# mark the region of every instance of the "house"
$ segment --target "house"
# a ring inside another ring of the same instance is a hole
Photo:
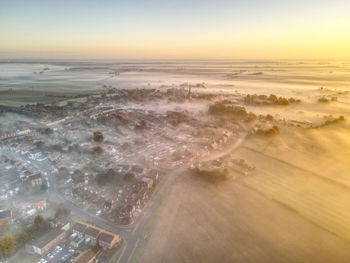
[[[93,245],[96,245],[98,242],[98,237],[101,231],[101,230],[92,226],[88,226],[86,230],[85,231],[85,241],[91,241],[92,246]]]
[[[151,189],[153,186],[153,179],[146,177],[144,177],[140,180],[142,181],[144,185],[146,185],[148,189]]]
[[[98,243],[100,247],[101,247],[105,250],[110,249],[116,245],[120,240],[120,239],[119,235],[116,235],[112,233],[108,232],[103,232],[99,235],[98,239]]]
[[[57,160],[61,155],[59,152],[53,152],[55,153],[51,153],[48,157],[51,162],[53,162]]]
[[[39,173],[36,174],[28,176],[28,181],[31,186],[37,186],[42,184],[43,180],[42,175]]]
[[[123,207],[116,209],[117,215],[119,219],[119,221],[129,221],[133,218],[134,214],[134,213],[136,209],[135,205],[129,204],[128,204]]]
[[[70,223],[68,219],[69,218],[56,218],[50,221],[50,227],[53,228],[59,228],[65,231],[68,231],[70,227]]]
[[[73,263],[91,263],[95,262],[96,257],[96,253],[95,253],[90,249],[87,250],[79,255],[79,256],[72,260]]]
[[[116,208],[117,202],[113,200],[108,199],[108,200],[105,201],[103,205],[103,208],[105,212],[109,212],[114,210]]]
[[[6,226],[10,224],[12,216],[12,211],[10,210],[1,210],[0,213],[0,227]]]
[[[87,225],[79,222],[78,222],[73,226],[72,231],[74,233],[76,233],[79,238],[83,238],[84,236],[85,230],[87,229]]]
[[[114,234],[104,230],[82,222],[77,222],[73,225],[72,230],[72,232],[82,240],[84,237],[86,243],[91,242],[92,247],[93,246],[98,245],[104,249],[105,250],[109,249],[115,246],[120,240],[120,236],[116,234]]]
[[[30,245],[32,249],[32,252],[37,253],[35,254],[43,255],[47,254],[50,250],[57,245],[64,239],[65,235],[65,231],[57,228],[47,232],[42,236],[38,239],[36,240],[32,243]]]
[[[46,209],[47,205],[47,201],[46,200],[42,200],[37,202],[34,204],[35,209],[39,210],[43,210]]]
[[[78,170],[75,170],[73,175],[72,176],[72,180],[75,187],[80,187],[84,186],[85,181],[85,177],[82,171]]]

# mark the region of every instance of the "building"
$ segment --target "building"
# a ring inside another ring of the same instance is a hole
[[[101,231],[101,230],[92,226],[88,226],[86,230],[85,231],[85,241],[91,241],[92,246],[93,245],[96,245],[98,242],[98,237]]]
[[[117,201],[114,201],[118,198],[116,197],[112,197],[111,199],[107,199],[103,205],[103,209],[105,212],[109,212],[113,211],[116,207],[118,203]]]
[[[96,253],[95,253],[90,249],[87,250],[79,255],[79,256],[72,260],[73,263],[91,263],[95,262],[96,257]]]
[[[35,186],[42,185],[43,179],[41,174],[39,173],[32,175],[28,177],[28,181],[30,185]]]
[[[35,209],[39,210],[43,210],[46,209],[47,205],[47,201],[46,200],[42,200],[37,202],[34,204]]]
[[[73,226],[72,228],[72,232],[74,233],[81,239],[85,238],[85,242],[91,242],[91,245],[96,246],[94,245],[98,245],[101,247],[105,250],[109,249],[113,247],[121,240],[119,235],[108,232],[94,226],[80,222],[76,222]]]
[[[12,211],[10,210],[1,210],[0,213],[0,227],[6,226],[10,224],[11,223],[12,215]]]
[[[98,240],[99,246],[103,248],[105,250],[110,249],[116,245],[120,240],[120,239],[119,235],[116,235],[109,232],[103,232],[99,235]]]
[[[84,236],[85,230],[87,229],[87,225],[79,222],[78,222],[73,226],[72,231],[74,233],[76,233],[79,238],[83,238]]]
[[[74,187],[80,187],[84,186],[85,181],[85,177],[83,173],[79,170],[75,170],[72,176],[72,182],[73,180]]]
[[[65,235],[65,231],[64,231],[60,229],[53,229],[46,233],[38,239],[31,244],[32,252],[37,253],[35,254],[43,255],[47,254],[50,250],[57,245],[64,239]]]
[[[150,189],[152,188],[154,183],[153,180],[153,179],[146,177],[144,177],[140,180],[142,181],[144,185],[146,185],[147,188]]]
[[[60,158],[61,154],[59,152],[55,152],[51,154],[48,156],[48,157],[51,162],[53,162]]]

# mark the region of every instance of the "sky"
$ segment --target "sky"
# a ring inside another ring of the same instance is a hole
[[[68,1],[56,0],[0,0],[0,58],[56,58],[129,59],[350,59],[350,0],[345,0],[221,0],[72,0]]]

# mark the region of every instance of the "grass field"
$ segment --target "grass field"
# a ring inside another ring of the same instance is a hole
[[[188,176],[178,181],[160,209],[155,219],[153,228],[145,233],[146,241],[141,242],[134,255],[133,262],[248,262],[347,262],[350,258],[350,244],[320,228],[294,211],[274,201],[236,181],[232,181],[219,185],[212,185]]]
[[[347,151],[348,141],[344,136],[345,127],[327,128],[322,129],[306,130],[282,128],[280,135],[268,138],[251,137],[230,157],[245,159],[248,164],[257,167],[253,174],[219,184],[211,184],[187,175],[177,181],[150,224],[134,253],[133,262],[236,262],[240,263],[281,262],[303,263],[308,262],[350,262],[350,193],[346,159],[342,154]]]
[[[242,149],[236,154],[249,157],[249,159],[254,160],[257,167],[257,174],[243,179],[243,182],[252,188],[262,193],[269,198],[279,202],[294,210],[302,216],[319,226],[336,235],[350,242],[350,210],[348,209],[350,204],[350,189],[327,180],[314,174],[283,162],[248,149]]]

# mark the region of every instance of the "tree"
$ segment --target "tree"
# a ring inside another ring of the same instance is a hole
[[[70,212],[63,204],[60,204],[57,209],[56,212],[56,218],[63,218],[69,216]]]
[[[58,173],[59,176],[66,176],[70,173],[69,172],[67,168],[62,166],[62,167],[59,168]]]
[[[41,215],[37,215],[34,220],[34,224],[38,226],[43,224],[44,223],[44,219]]]
[[[92,148],[93,153],[100,154],[104,152],[103,148],[101,146],[97,146]]]
[[[57,107],[59,105],[59,101],[55,99],[55,100],[52,101],[51,104],[52,107]]]
[[[99,131],[95,131],[93,134],[93,138],[95,142],[103,142],[104,138],[103,134],[101,134],[103,133]]]
[[[133,180],[135,176],[135,174],[133,173],[126,173],[124,176],[124,180],[126,181],[130,181],[129,182]]]
[[[14,235],[6,235],[0,238],[0,249],[2,253],[3,256],[7,257],[9,256],[15,251],[16,247],[16,242],[14,237],[12,236]]]
[[[25,244],[30,238],[30,237],[26,231],[23,231],[19,232],[16,236],[16,243],[18,247],[19,245],[19,247]]]
[[[40,187],[40,188],[42,191],[46,191],[48,187],[46,182],[43,182]]]

